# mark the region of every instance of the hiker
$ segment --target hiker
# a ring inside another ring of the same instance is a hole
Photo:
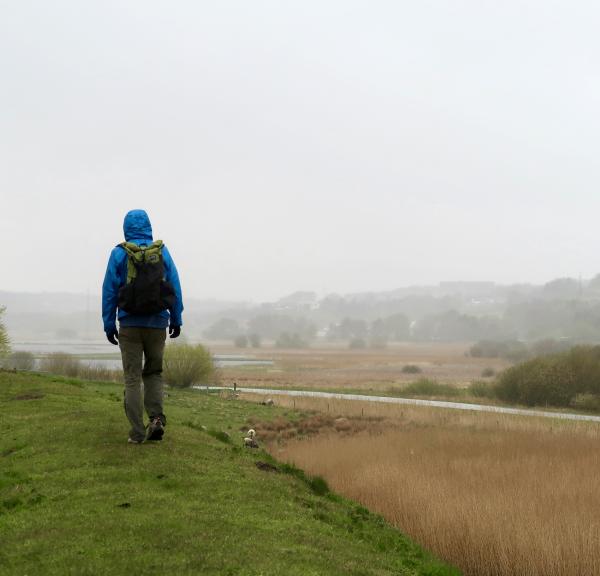
[[[120,346],[125,381],[124,400],[126,414],[131,426],[128,443],[140,444],[146,440],[162,440],[166,419],[163,409],[163,389],[162,368],[167,326],[171,338],[177,338],[181,332],[183,306],[181,289],[177,269],[166,247],[160,240],[153,241],[151,224],[146,212],[142,210],[132,210],[126,214],[123,226],[125,241],[115,247],[111,252],[103,284],[102,307],[104,330],[109,343]],[[148,426],[144,427],[143,415],[144,407],[149,418]],[[115,323],[118,309],[119,331]]]

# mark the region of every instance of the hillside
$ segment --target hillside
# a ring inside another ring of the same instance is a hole
[[[266,419],[282,414],[280,410],[189,391],[170,391],[166,406],[169,422],[164,442],[139,445],[127,445],[127,427],[123,412],[121,387],[37,375],[0,372],[0,400],[3,405],[0,441],[0,575],[130,574],[309,575],[449,575],[458,573],[436,561],[385,522],[354,503],[322,490],[321,483],[307,481],[300,472],[272,462],[264,452],[242,449],[240,429],[249,416]]]

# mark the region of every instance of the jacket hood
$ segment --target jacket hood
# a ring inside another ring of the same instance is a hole
[[[136,209],[128,212],[125,217],[123,227],[125,239],[127,242],[136,241],[147,241],[152,242],[153,238],[151,224],[147,213],[143,210]]]

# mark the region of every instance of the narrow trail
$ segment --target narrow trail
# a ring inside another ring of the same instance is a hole
[[[534,410],[454,402],[378,396],[311,391],[290,390],[238,387],[236,391],[241,392],[268,395],[281,395],[301,397],[310,397],[373,402],[422,406],[434,407],[446,409],[483,412],[552,418],[565,420],[584,421],[600,423],[600,416],[587,415],[539,410]],[[221,387],[208,387],[214,390],[225,389]],[[194,388],[206,390],[206,387],[197,386]]]

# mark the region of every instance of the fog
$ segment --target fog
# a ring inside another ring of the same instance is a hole
[[[244,2],[66,1],[0,1],[0,227],[4,246],[0,290],[99,293],[110,248],[122,240],[122,219],[128,209],[145,208],[153,223],[155,237],[165,240],[179,268],[185,297],[265,301],[298,290],[348,293],[446,281],[546,282],[561,276],[592,278],[600,269],[598,253],[600,94],[599,6],[592,2],[506,1],[369,2],[365,1]]]

